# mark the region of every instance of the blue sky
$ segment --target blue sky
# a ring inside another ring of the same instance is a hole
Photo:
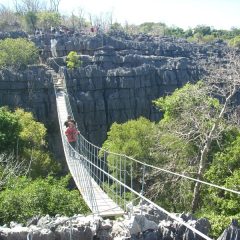
[[[189,27],[194,27],[197,25],[207,25],[219,29],[229,29],[232,27],[236,27],[240,28],[240,0],[60,0],[60,11],[64,13],[71,13],[78,14],[78,9],[83,9],[87,19],[89,18],[89,14],[97,16],[104,15],[111,12],[113,16],[113,20],[124,24],[126,21],[130,24],[139,24],[145,22],[163,22],[170,26],[174,25],[186,29]],[[8,0],[0,0],[1,3],[8,5],[14,1]]]

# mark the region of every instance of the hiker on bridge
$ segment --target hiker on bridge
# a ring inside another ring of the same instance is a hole
[[[79,135],[80,133],[77,129],[74,122],[75,122],[74,120],[70,120],[68,123],[68,126],[66,132],[65,130],[65,134],[67,137],[68,143],[70,144],[69,149],[69,155],[74,157],[75,156],[75,152],[77,140],[78,133]]]

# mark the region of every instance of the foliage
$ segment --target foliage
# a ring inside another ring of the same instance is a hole
[[[29,169],[29,173],[32,177],[45,176],[51,173],[56,173],[60,170],[58,164],[54,161],[52,156],[46,151],[46,144],[45,139],[46,133],[46,129],[42,123],[36,121],[31,113],[25,111],[21,109],[16,109],[14,113],[5,108],[0,108],[0,152],[14,152],[16,157],[20,162],[24,162],[24,165]]]
[[[111,30],[116,31],[122,31],[123,29],[123,28],[120,23],[115,22],[115,23],[112,24],[110,28]]]
[[[239,191],[240,189],[240,134],[238,134],[237,138],[233,141],[222,151],[215,154],[213,161],[209,169],[205,174],[205,178],[209,181],[221,186]],[[205,199],[205,203],[211,198],[211,203],[207,202],[209,203],[204,207],[209,208],[217,214],[228,216],[235,215],[240,212],[240,199],[236,195],[236,194],[210,188],[206,190]]]
[[[237,36],[233,38],[229,41],[229,45],[233,47],[240,48],[240,35]]]
[[[199,82],[196,84],[186,84],[183,88],[175,90],[175,92],[170,96],[163,97],[155,101],[155,103],[160,109],[164,111],[164,116],[161,122],[161,126],[164,131],[172,134],[173,136],[178,137],[188,145],[192,146],[192,150],[189,152],[193,153],[191,163],[193,166],[193,172],[198,172],[194,177],[202,179],[204,173],[212,159],[212,152],[217,141],[220,142],[223,136],[222,133],[230,128],[231,124],[227,124],[227,120],[223,113],[227,111],[227,106],[228,102],[225,104],[221,104],[217,98],[211,97],[211,89],[213,88],[208,87],[207,83]],[[195,182],[192,204],[192,211],[194,212],[201,203],[200,192],[200,184]],[[175,155],[173,159],[174,164],[178,162]],[[161,141],[158,146],[161,150]],[[216,84],[214,88],[218,89]],[[228,97],[227,101],[230,101]]]
[[[77,68],[81,66],[81,63],[80,56],[76,54],[78,53],[74,51],[70,51],[70,52],[67,56],[66,63],[67,61],[67,67],[71,69]]]
[[[30,179],[23,177],[13,181],[6,186],[6,189],[0,192],[0,224],[8,223],[11,221],[15,221],[19,222],[24,223],[30,218],[34,216],[38,215],[42,216],[48,214],[51,216],[58,214],[69,216],[79,213],[84,214],[88,212],[88,208],[81,197],[79,196],[79,192],[76,190],[68,190],[67,185],[69,181],[69,176],[68,176],[59,180],[52,177],[49,177],[45,179],[37,179],[33,181]]]
[[[23,17],[25,25],[27,31],[32,32],[34,32],[36,28],[37,20],[37,14],[34,12],[29,11],[29,12],[26,13]]]
[[[50,173],[55,173],[59,171],[59,167],[58,165],[44,148],[46,145],[45,139],[46,135],[46,130],[45,126],[41,123],[36,121],[33,116],[31,112],[26,112],[21,109],[16,109],[15,114],[18,118],[21,126],[21,130],[19,134],[20,141],[19,146],[19,152],[21,153],[21,157],[24,158],[29,165],[30,169],[29,173],[32,177],[45,176]]]
[[[26,112],[22,109],[16,109],[15,112],[15,114],[18,118],[22,129],[20,133],[20,137],[22,141],[23,141],[25,146],[29,147],[34,146],[41,146],[45,145],[45,143],[44,139],[46,135],[46,129],[42,123],[36,121],[33,116],[31,112]]]
[[[151,148],[153,144],[152,138],[151,136],[154,131],[155,125],[148,120],[142,117],[137,120],[131,120],[125,123],[121,124],[114,123],[111,127],[108,133],[108,138],[103,144],[103,149],[104,149],[111,152],[118,153],[129,156],[141,161],[151,164],[153,160],[151,156]],[[133,168],[134,182],[134,186],[139,190],[140,185],[139,180],[142,175],[141,167],[138,163],[134,162],[127,158],[124,163],[129,174],[131,171],[131,167]],[[108,167],[112,175],[119,179],[121,178],[121,173],[117,170],[116,166],[121,163],[118,161],[123,161],[124,157],[120,160],[119,155],[107,153],[107,159]],[[125,180],[130,184],[130,177],[128,173]],[[105,151],[103,150],[99,154],[103,156]]]
[[[236,219],[236,220],[240,221],[240,216],[239,214],[228,216],[216,213],[215,212],[208,209],[203,209],[199,214],[198,212],[197,217],[203,217],[208,219],[211,225],[210,237],[212,237],[215,239],[217,239],[222,233],[231,223],[232,219]]]
[[[176,37],[180,37],[184,35],[184,30],[182,28],[176,27],[166,27],[165,32],[164,31],[165,35],[168,35]]]
[[[26,148],[24,151],[23,155],[25,160],[25,164],[28,164],[29,169],[29,173],[28,173],[32,178],[48,176],[46,175],[50,174],[55,174],[59,173],[60,169],[60,165],[55,161],[52,155],[48,152],[41,149],[34,148],[30,149]]]
[[[16,148],[19,137],[20,132],[22,128],[21,124],[19,123],[18,118],[15,114],[11,112],[5,107],[1,107],[0,110],[0,152],[11,152]]]
[[[15,69],[16,70],[21,69],[19,68],[24,68],[29,64],[36,62],[38,56],[38,52],[36,47],[35,47],[34,43],[28,41],[28,40],[22,38],[14,39],[10,39],[8,38],[4,40],[0,40],[0,68],[6,67]]]
[[[194,84],[189,83],[180,89],[176,89],[172,94],[168,96],[162,97],[154,101],[154,103],[158,108],[164,112],[164,117],[162,122],[169,123],[174,120],[178,120],[182,117],[186,116],[181,114],[194,108],[198,110],[201,110],[197,108],[205,105],[206,109],[200,109],[206,111],[204,112],[201,111],[197,112],[198,117],[205,118],[205,113],[208,112],[212,112],[216,111],[219,112],[220,108],[220,104],[218,99],[209,97],[203,82],[199,81],[198,83]],[[186,118],[184,121],[193,121],[195,120]],[[204,123],[210,121],[212,119],[205,119]],[[206,127],[209,127],[207,123],[205,123]]]
[[[142,117],[137,120],[130,120],[127,122],[122,124],[114,123],[113,124],[110,129],[107,140],[103,143],[103,148],[109,151],[117,153],[121,153],[143,161],[149,163],[151,158],[150,153],[151,146],[153,143],[150,138],[151,134],[154,130],[154,123],[152,123],[148,120]]]
[[[166,128],[166,124],[162,119],[157,125],[156,131],[153,135],[154,139],[154,145],[152,148],[152,156],[154,160],[154,165],[169,171],[186,174],[192,176],[188,173],[196,172],[196,160],[197,150],[195,145],[181,138]],[[153,200],[161,206],[169,211],[177,212],[186,211],[190,211],[190,203],[192,199],[193,195],[192,188],[192,182],[184,180],[180,177],[165,173],[161,171],[157,172],[153,171],[146,180],[147,184],[146,189],[146,193],[149,198]]]
[[[42,11],[44,12],[39,12],[37,15],[38,20],[37,23],[38,28],[45,29],[50,29],[51,26],[55,27],[60,25],[61,23],[61,17],[59,13],[55,12],[47,11]]]
[[[0,154],[0,191],[3,189],[6,184],[14,178],[26,174],[27,170],[27,169],[22,162],[18,161],[19,160],[15,158],[13,154]]]

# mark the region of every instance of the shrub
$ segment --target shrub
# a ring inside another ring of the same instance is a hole
[[[15,114],[10,112],[6,107],[1,107],[0,110],[0,152],[6,151],[4,152],[9,152],[13,151],[14,148],[16,148],[17,142],[19,138],[19,135],[21,130],[21,126],[18,120],[18,118]],[[0,54],[1,56],[1,52]]]
[[[16,221],[21,223],[25,223],[28,219],[36,215],[42,216],[48,214],[51,216],[58,214],[69,216],[76,214],[84,214],[88,212],[88,208],[83,200],[80,196],[78,190],[69,190],[66,188],[71,177],[67,176],[59,180],[49,177],[45,179],[40,178],[33,181],[31,179],[24,177],[15,179],[10,183],[7,186],[4,190],[0,192],[0,224],[8,223],[11,221]]]
[[[80,57],[75,51],[71,51],[67,56],[67,61],[66,59],[67,65],[67,67],[71,69],[73,69],[81,66],[81,62]]]
[[[240,35],[238,36],[237,36],[233,38],[229,41],[229,45],[233,47],[240,48]]]
[[[4,40],[0,40],[0,68],[6,67],[7,68],[11,68],[15,70],[26,68],[27,65],[36,62],[38,55],[38,51],[34,44],[34,43],[22,38],[14,39],[13,39],[8,38]]]

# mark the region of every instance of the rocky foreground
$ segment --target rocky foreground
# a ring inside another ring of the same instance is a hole
[[[115,220],[105,219],[98,216],[88,215],[90,216],[76,215],[72,217],[60,216],[51,217],[47,215],[43,217],[35,217],[28,222],[25,227],[24,225],[11,222],[9,226],[0,226],[0,240],[7,240],[66,240],[122,240],[126,239],[137,240],[139,239],[144,240],[197,240],[201,238],[183,225],[171,220],[164,214],[150,206],[144,205],[141,209],[138,207],[134,209],[134,213],[122,217]],[[205,234],[208,235],[210,228],[210,224],[207,219],[203,218],[197,220],[193,216],[186,214],[177,214],[175,215],[193,227]],[[234,221],[230,227],[217,239],[220,240],[236,240],[240,239],[240,230],[237,225],[237,222]]]

